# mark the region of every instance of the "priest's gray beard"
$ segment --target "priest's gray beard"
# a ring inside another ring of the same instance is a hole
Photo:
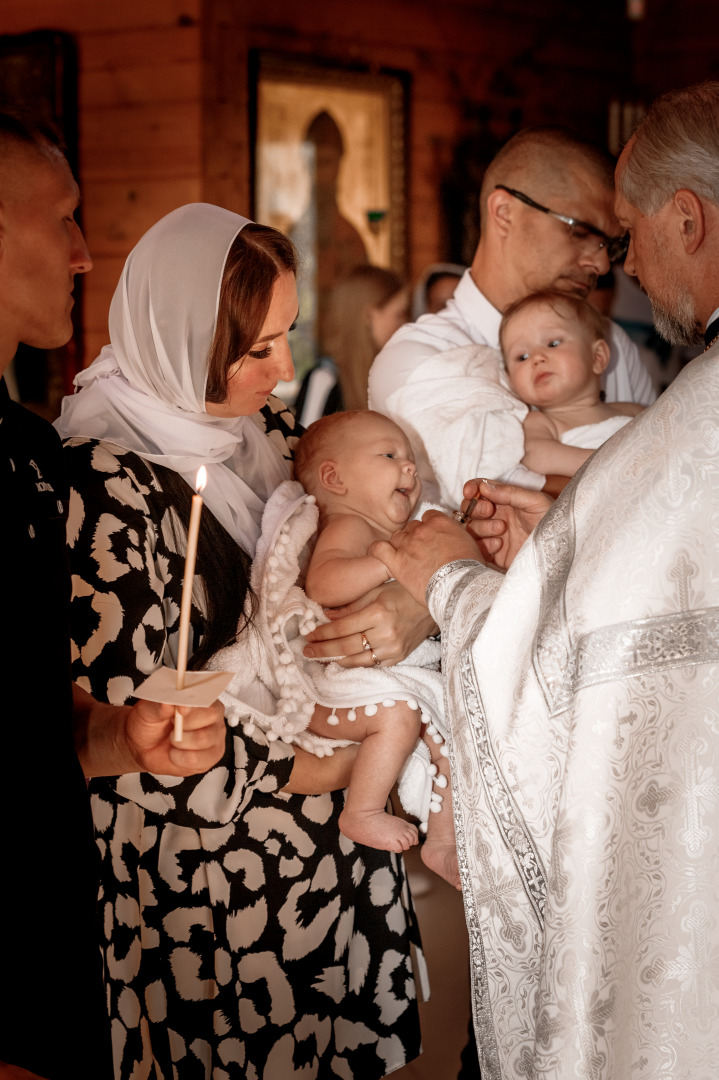
[[[650,301],[655,325],[658,332],[670,345],[691,346],[703,344],[703,329],[696,316],[694,298],[670,268],[671,260],[668,246],[662,234],[658,233],[655,237],[655,257],[658,264],[664,263],[665,269],[664,293],[674,297],[670,309],[655,297],[642,285]]]
[[[682,346],[691,346],[703,344],[703,335],[701,327],[696,318],[693,298],[687,294],[676,299],[673,311],[669,311],[650,295],[648,294],[650,300],[655,326],[659,334],[670,344]]]

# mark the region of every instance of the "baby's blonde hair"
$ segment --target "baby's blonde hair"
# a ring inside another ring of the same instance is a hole
[[[499,342],[504,356],[503,336],[508,324],[514,316],[533,306],[550,306],[561,318],[573,317],[588,333],[592,342],[606,340],[608,331],[608,320],[586,300],[577,296],[553,290],[544,290],[529,295],[513,303],[504,313],[499,329]]]

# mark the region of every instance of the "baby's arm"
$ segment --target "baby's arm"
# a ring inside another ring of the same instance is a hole
[[[538,473],[572,476],[591,455],[593,451],[560,443],[557,430],[550,418],[538,411],[530,411],[523,422],[525,438],[525,453],[521,463],[526,467]]]
[[[338,516],[328,523],[319,535],[307,572],[305,587],[306,594],[325,607],[337,607],[355,601],[391,577],[385,565],[379,560],[367,554],[370,544],[379,537],[368,523],[358,516],[346,514]]]

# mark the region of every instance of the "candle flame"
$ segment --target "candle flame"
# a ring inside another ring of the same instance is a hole
[[[203,491],[206,485],[207,479],[206,469],[203,464],[198,470],[196,480],[196,491],[199,495]]]

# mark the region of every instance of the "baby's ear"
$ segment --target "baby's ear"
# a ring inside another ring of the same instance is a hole
[[[342,482],[339,471],[337,462],[330,460],[321,463],[318,468],[318,478],[321,486],[330,493],[343,495],[346,491],[346,485]]]
[[[599,339],[594,343],[593,348],[594,359],[592,369],[595,374],[599,375],[605,370],[609,362],[610,356],[610,351],[608,343],[604,339]]]

